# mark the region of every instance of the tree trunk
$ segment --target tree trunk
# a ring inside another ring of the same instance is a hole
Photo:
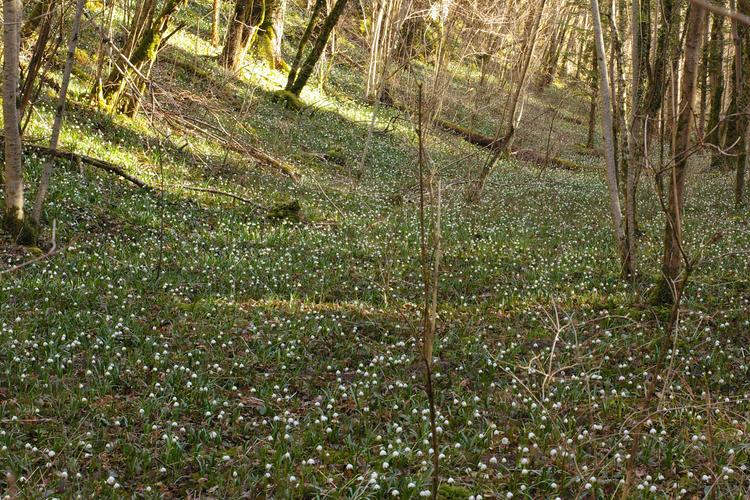
[[[19,18],[19,22],[23,22],[20,32],[21,43],[27,48],[26,42],[30,37],[39,27],[41,23],[48,21],[49,17],[52,17],[49,15],[57,0],[37,0],[33,5],[26,20]],[[22,18],[24,16],[20,14]]]
[[[657,298],[671,303],[674,299],[673,293],[680,278],[681,266],[683,255],[682,221],[685,181],[690,150],[690,137],[694,111],[698,61],[700,57],[703,23],[705,16],[703,8],[694,3],[690,6],[687,23],[681,92],[681,100],[677,122],[674,147],[675,156],[671,172],[664,238],[664,252],[662,262],[662,280]]]
[[[113,69],[101,89],[100,102],[104,107],[112,111],[117,110],[132,114],[137,111],[138,94],[145,82],[140,81],[140,76],[132,69],[131,65],[143,73],[143,69],[148,68],[147,73],[155,61],[164,36],[165,36],[172,18],[188,0],[166,0],[158,11],[156,5],[156,0],[143,0],[134,18],[128,38],[122,52],[129,58],[130,64],[122,62],[118,65],[124,68],[122,72],[117,68]],[[131,89],[130,94],[127,99],[123,99],[126,88],[129,82],[141,87],[137,89]]]
[[[703,36],[701,61],[699,67],[698,86],[700,90],[699,107],[699,119],[697,127],[697,132],[698,136],[703,137],[705,133],[706,116],[708,87],[707,80],[708,76],[709,54],[708,32],[704,32]],[[704,23],[707,25],[710,18],[710,12],[705,11],[706,19]]]
[[[628,255],[617,183],[617,168],[615,160],[615,144],[613,134],[614,120],[612,114],[612,98],[610,92],[609,75],[605,58],[605,48],[602,30],[598,0],[591,0],[591,5],[594,35],[599,71],[600,92],[602,99],[601,113],[605,155],[607,166],[607,181],[610,203],[610,208],[622,270],[625,272],[629,271]]]
[[[19,62],[20,42],[19,27],[21,19],[22,7],[20,0],[4,0],[3,7],[3,42],[4,46],[3,69],[3,107],[4,129],[4,154],[5,158],[4,179],[5,202],[4,225],[14,239],[22,240],[24,229],[24,187],[22,157],[22,145],[19,126],[19,116],[17,106],[19,78]]]
[[[31,15],[40,17],[40,20],[32,23],[31,20],[23,25],[21,39],[23,44],[26,38],[30,36],[33,32],[25,33],[31,26],[38,27],[38,34],[31,57],[27,66],[20,90],[19,119],[22,120],[26,115],[27,108],[35,91],[35,84],[41,70],[49,56],[47,49],[51,38],[51,33],[53,14],[54,2],[46,1],[41,1],[35,5]],[[44,6],[42,11],[36,12],[38,6]],[[51,52],[56,52],[57,45],[54,46]]]
[[[290,71],[290,81],[288,81],[286,90],[298,97],[312,74],[316,64],[320,58],[325,48],[331,34],[346,6],[348,0],[337,0],[333,8],[324,21],[320,29],[320,31],[310,52],[302,63],[298,72],[292,82],[291,78],[292,74]]]
[[[213,47],[218,47],[220,42],[220,36],[219,32],[220,28],[221,6],[221,0],[213,0],[212,20],[211,29],[211,42]]]
[[[317,18],[326,0],[316,0],[316,1],[312,10],[308,24],[299,43],[292,65],[289,71],[287,82],[285,87],[285,91],[289,91],[297,76],[302,59],[305,47],[311,36],[317,21]]]
[[[511,149],[516,129],[520,121],[523,108],[523,92],[526,87],[527,74],[533,56],[540,24],[546,1],[541,0],[526,32],[527,40],[520,64],[518,79],[513,93],[510,97],[508,112],[508,119],[505,134],[501,137],[499,128],[495,140],[495,151],[489,159],[485,161],[474,182],[470,183],[466,193],[466,200],[472,203],[478,202],[481,197],[486,181],[501,155],[509,153]]]
[[[631,162],[630,153],[633,146],[626,104],[624,66],[622,47],[616,21],[612,17],[610,20],[612,44],[615,57],[613,64],[614,72],[617,76],[617,88],[615,109],[619,120],[620,140],[620,168],[623,172],[625,179],[624,193],[625,209],[625,229],[626,263],[623,267],[623,275],[628,276],[634,276],[636,271],[636,259],[635,216],[635,181],[637,168]],[[623,12],[618,21],[624,25],[625,21],[625,16]],[[615,6],[613,2],[611,11],[613,17],[615,14]],[[619,5],[624,6],[624,2]],[[634,93],[633,97],[637,97]]]
[[[745,204],[745,177],[747,166],[748,150],[748,132],[750,132],[750,26],[733,21],[733,30],[736,30],[736,45],[735,50],[736,66],[736,107],[737,111],[736,122],[736,127],[738,134],[736,165],[735,196],[735,203],[738,208]],[[743,14],[750,15],[750,0],[738,0],[736,9]]]
[[[288,0],[278,0],[279,5],[275,11],[273,17],[273,23],[275,34],[275,38],[273,44],[273,51],[276,63],[277,69],[288,70],[288,65],[284,62],[282,52],[282,42],[284,34],[284,23],[286,16]]]
[[[706,125],[706,134],[704,138],[705,142],[716,146],[720,146],[720,119],[724,94],[723,44],[724,40],[723,26],[724,22],[724,16],[714,14],[711,29],[711,34],[709,42],[708,59],[709,86],[711,93],[708,117]],[[713,154],[711,163],[714,167],[718,166],[721,160],[721,155],[717,154]]]
[[[50,141],[50,148],[53,152],[57,150],[66,102],[67,92],[69,86],[72,69],[75,58],[75,52],[79,36],[80,22],[86,0],[77,0],[76,9],[72,27],[72,31],[68,46],[68,50],[58,100]],[[41,217],[44,201],[47,193],[52,172],[54,165],[54,154],[45,163],[42,172],[37,191],[31,216],[31,223],[37,226],[40,224]]]
[[[596,110],[599,91],[596,47],[592,44],[592,62],[590,79],[591,91],[591,95],[589,111],[588,127],[586,147],[590,149],[594,147],[594,140],[596,124]]]
[[[280,48],[281,36],[277,29],[280,29],[283,34],[283,15],[282,11],[285,10],[286,0],[259,0],[258,9],[253,14],[251,20],[252,24],[257,26],[257,30],[254,38],[251,42],[258,57],[271,69],[279,69],[284,68],[285,64],[281,56]]]
[[[523,90],[525,89],[528,70],[532,61],[535,48],[541,20],[546,2],[546,0],[541,0],[538,7],[527,37],[526,49],[523,58],[517,85],[512,96],[510,103],[508,121],[506,129],[506,134],[503,140],[503,148],[509,151],[512,145],[514,134],[520,120],[520,113],[518,113],[519,104],[522,99]]]
[[[228,27],[224,45],[220,58],[221,65],[232,71],[236,71],[241,65],[247,48],[244,44],[245,32],[249,27],[252,0],[236,0],[234,10]]]

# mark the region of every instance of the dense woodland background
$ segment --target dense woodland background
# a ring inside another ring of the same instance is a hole
[[[336,498],[746,498],[750,489],[750,278],[750,218],[747,193],[750,138],[750,0],[440,0],[3,0],[3,191],[0,254],[0,492],[3,498],[77,497]]]

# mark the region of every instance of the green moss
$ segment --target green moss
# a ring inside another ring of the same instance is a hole
[[[326,161],[341,166],[345,166],[347,162],[346,154],[343,148],[339,146],[334,146],[327,149],[325,153],[324,157]]]
[[[298,200],[295,199],[290,201],[277,203],[268,210],[267,219],[279,221],[285,220],[293,222],[301,222],[303,219],[302,212],[302,208]]]
[[[273,93],[273,97],[274,101],[282,103],[288,108],[296,111],[300,111],[306,107],[304,103],[298,96],[291,92],[286,90],[279,90]]]
[[[11,235],[12,239],[18,244],[26,246],[37,244],[38,234],[37,229],[30,224],[25,218],[19,216],[16,210],[6,212],[3,221],[3,226],[7,232]]]
[[[273,26],[269,26],[264,29],[261,28],[256,36],[255,52],[259,59],[266,64],[267,67],[271,69],[276,69],[276,60],[273,46],[276,35]]]
[[[162,36],[153,29],[149,29],[144,34],[141,42],[136,49],[131,59],[133,64],[137,66],[139,64],[144,61],[154,60],[159,47]]]
[[[662,306],[672,304],[674,299],[672,289],[663,276],[659,276],[655,279],[656,283],[649,293],[648,300],[649,304],[656,306]]]
[[[439,488],[439,498],[448,500],[459,499],[467,499],[471,496],[471,492],[465,487],[443,484],[441,484]]]
[[[82,79],[85,78],[89,78],[91,73],[91,68],[93,64],[91,57],[88,52],[80,48],[76,48],[74,55],[75,64],[73,66],[72,71],[75,76]]]

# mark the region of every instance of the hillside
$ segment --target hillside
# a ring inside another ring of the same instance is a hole
[[[389,90],[397,104],[379,103],[373,130],[369,131],[374,105],[362,95],[368,47],[354,16],[343,18],[337,35],[338,53],[323,86],[316,75],[302,92],[303,110],[290,109],[278,96],[288,74],[250,59],[234,74],[219,65],[220,48],[210,45],[210,4],[190,1],[177,17],[184,25],[159,52],[142,111],[133,116],[99,110],[89,99],[99,37],[84,22],[59,149],[112,164],[145,183],[146,188],[83,161],[58,160],[51,184],[40,243],[24,248],[5,231],[0,234],[0,467],[9,474],[0,487],[11,498],[162,498],[414,498],[431,495],[430,416],[422,351],[424,288],[420,254],[420,190],[416,87],[405,77]],[[570,77],[541,88],[531,84],[512,153],[497,160],[478,204],[466,200],[470,174],[481,168],[491,153],[436,125],[422,139],[431,170],[441,178],[441,259],[437,282],[437,323],[433,371],[440,464],[440,498],[609,498],[619,494],[627,469],[634,473],[632,498],[743,498],[749,489],[750,335],[750,236],[748,211],[734,209],[733,171],[711,167],[707,152],[691,159],[684,215],[684,246],[695,258],[675,331],[664,337],[673,309],[649,301],[659,277],[664,240],[664,217],[652,176],[644,173],[639,192],[638,279],[624,280],[611,224],[602,137],[587,149],[588,87]],[[484,98],[476,84],[477,69],[462,60],[451,65],[440,117],[492,137],[501,119],[503,98]],[[26,182],[33,190],[48,154],[32,145],[47,146],[58,93],[44,86],[24,133]],[[307,22],[304,6],[289,2],[282,53],[290,61]],[[59,83],[65,51],[61,51],[46,79]],[[412,75],[430,75],[431,66],[417,60]]]

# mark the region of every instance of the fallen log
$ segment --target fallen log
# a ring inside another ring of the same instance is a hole
[[[160,189],[150,185],[144,181],[126,172],[120,167],[109,162],[84,155],[58,150],[53,150],[47,147],[34,144],[25,143],[23,147],[40,154],[51,155],[78,163],[79,162],[101,169],[119,176],[125,179],[143,189],[154,191]],[[252,206],[260,210],[267,211],[266,207],[239,195],[211,188],[204,188],[188,185],[176,186],[187,190],[225,196]]]
[[[502,152],[505,148],[507,142],[504,137],[500,138],[496,138],[476,132],[449,121],[438,118],[434,122],[437,127],[448,132],[450,132],[460,137],[469,143],[497,152]]]
[[[125,179],[139,187],[145,189],[154,189],[144,181],[128,173],[118,166],[106,161],[91,157],[57,149],[54,150],[47,147],[31,143],[24,143],[23,148],[45,155],[65,159],[77,163],[83,163],[109,172],[119,176]]]

